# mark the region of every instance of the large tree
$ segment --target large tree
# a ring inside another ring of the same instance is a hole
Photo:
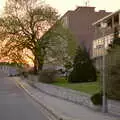
[[[120,100],[120,46],[114,46],[114,49],[113,47],[109,53],[108,52],[106,59],[107,57],[106,61],[106,65],[107,71],[106,70],[107,74],[106,72],[107,87],[107,92],[109,97],[113,99],[117,99]]]
[[[63,27],[61,22],[57,22],[59,18],[58,14],[55,9],[38,1],[39,0],[8,0],[6,4],[4,18],[3,16],[0,20],[0,25],[1,29],[0,34],[1,39],[4,44],[2,47],[1,53],[2,57],[6,57],[7,56],[12,59],[16,57],[12,56],[21,56],[16,58],[21,58],[27,55],[24,53],[25,49],[32,55],[26,57],[32,58],[34,65],[34,69],[36,72],[39,68],[41,70],[44,63],[45,57],[52,52],[54,50],[55,51],[59,51],[60,49],[52,49],[55,48],[60,48],[61,44],[61,43],[65,43],[63,42],[71,37],[68,38],[68,32],[65,27]],[[48,32],[46,31],[51,27],[53,28]],[[53,47],[57,45],[60,47]],[[47,33],[47,35],[43,35],[43,34]],[[67,31],[67,35],[66,32],[66,30]]]
[[[118,26],[115,26],[114,31],[113,42],[110,44],[107,52],[108,52],[106,56],[106,75],[107,91],[108,97],[113,98],[111,99],[116,99],[120,100],[120,40]]]
[[[109,44],[108,50],[108,54],[111,50],[111,49],[116,47],[116,45],[119,45],[120,47],[120,39],[118,27],[119,26],[115,26],[114,29],[113,37],[113,41]]]
[[[113,45],[120,45],[120,40],[118,27],[115,27],[114,30],[114,34]]]

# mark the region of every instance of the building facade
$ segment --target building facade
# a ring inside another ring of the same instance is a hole
[[[119,37],[120,35],[120,10],[119,10],[115,12],[108,15],[109,16],[104,17],[101,19],[93,23],[94,29],[95,27],[95,31],[94,38],[92,48],[93,49],[92,56],[95,62],[97,68],[100,69],[100,65],[102,64],[102,57],[105,53],[106,55],[106,51],[109,47],[109,44],[111,44],[113,40],[115,32],[117,32],[119,33],[117,33]],[[116,30],[117,28],[117,31]]]
[[[79,7],[77,8],[73,11],[69,11],[62,17],[64,25],[64,26],[68,27],[75,37],[77,41],[77,44],[80,44],[81,46],[85,46],[89,52],[91,56],[92,50],[92,43],[94,36],[94,30],[95,30],[93,26],[92,27],[92,23],[110,14],[110,12],[107,12],[103,10],[101,10],[97,12],[95,11],[95,7],[82,6],[84,7]]]

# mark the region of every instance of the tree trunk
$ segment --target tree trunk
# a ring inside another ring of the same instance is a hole
[[[36,72],[41,71],[43,67],[44,62],[45,50],[46,49],[40,48],[36,48],[34,54],[35,56],[34,69]]]
[[[38,70],[38,66],[37,57],[35,55],[34,62],[34,73],[37,74]]]
[[[35,56],[34,63],[34,73],[38,73],[38,71],[41,71],[43,67],[44,61],[44,57],[42,56]]]
[[[43,67],[44,61],[44,57],[42,56],[41,55],[38,59],[38,70],[40,70],[41,71]]]

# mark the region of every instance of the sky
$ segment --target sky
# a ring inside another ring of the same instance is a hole
[[[96,10],[100,10],[101,9],[109,11],[113,11],[112,12],[117,10],[120,9],[120,0],[46,0],[46,3],[48,3],[52,5],[54,7],[58,9],[61,14],[63,14],[68,10],[74,9],[73,10],[78,6],[83,6],[83,5],[85,6],[86,1],[89,1],[89,6],[96,7]]]
[[[120,0],[45,0],[45,3],[49,4],[53,7],[57,9],[59,13],[63,15],[63,14],[69,10],[73,10],[78,6],[83,6],[83,5],[85,6],[86,1],[89,1],[89,6],[96,7],[96,10],[101,10],[101,9],[105,10],[110,11],[112,12],[117,10],[120,9]],[[3,12],[3,8],[5,4],[5,1],[7,0],[0,0],[0,13],[1,13]]]
[[[3,8],[5,4],[5,1],[7,0],[0,0],[0,13],[4,12],[3,11]]]

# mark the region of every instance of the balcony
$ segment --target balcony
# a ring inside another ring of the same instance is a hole
[[[116,27],[119,32],[120,30],[120,25],[116,24],[118,25],[116,25],[113,27],[108,27],[101,29],[103,28],[98,28],[95,30],[95,34],[94,39],[97,39],[102,37],[105,36],[109,35],[114,33]]]

